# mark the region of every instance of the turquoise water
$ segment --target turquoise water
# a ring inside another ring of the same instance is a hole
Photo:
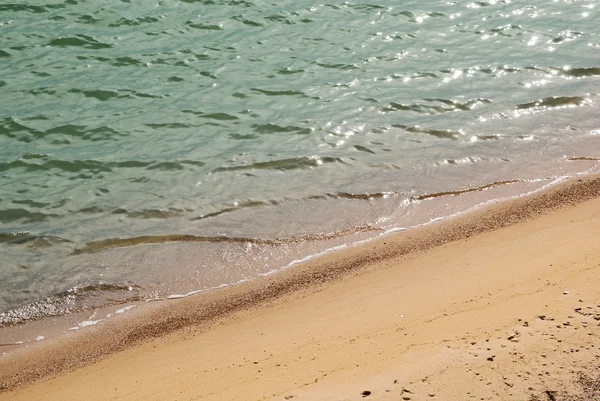
[[[362,238],[412,223],[416,208],[427,218],[445,214],[443,207],[427,213],[426,199],[458,195],[458,191],[546,179],[595,167],[595,159],[600,148],[600,1],[495,1],[311,2],[208,1],[110,2],[70,0],[0,3],[0,310],[3,324],[128,300],[158,297],[243,281],[345,241],[351,235]]]

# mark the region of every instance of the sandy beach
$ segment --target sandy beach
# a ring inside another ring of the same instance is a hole
[[[127,320],[0,359],[0,400],[22,401],[48,400],[362,400],[530,400],[595,399],[600,393],[600,199],[600,178],[594,176],[567,182],[535,195],[487,207],[453,219],[392,235],[316,259],[264,279],[220,291],[208,293],[142,311]]]

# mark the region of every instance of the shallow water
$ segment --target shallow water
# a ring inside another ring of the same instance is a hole
[[[0,255],[0,326],[128,300],[161,298],[255,278],[318,252],[454,213],[487,200],[534,190],[560,176],[597,168],[600,146],[600,1],[414,1],[369,3],[338,2],[166,1],[142,4],[70,1],[1,3],[0,7]]]

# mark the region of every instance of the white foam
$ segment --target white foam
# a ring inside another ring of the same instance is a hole
[[[191,291],[185,294],[173,294],[166,297],[166,299],[172,300],[173,299],[179,299],[189,297],[189,296],[204,292],[222,288],[227,287],[231,285],[239,284],[247,280],[240,280],[239,282],[231,284],[222,284],[218,286],[212,287],[205,289]]]
[[[136,305],[130,305],[117,310],[116,312],[115,310],[115,314],[121,314],[127,311],[136,307]]]
[[[283,270],[284,268],[294,266],[295,265],[317,257],[320,256],[324,255],[333,251],[334,251],[348,247],[348,245],[347,244],[343,244],[338,246],[332,247],[320,252],[306,256],[306,257],[294,260],[289,263],[283,268],[281,269],[276,269],[272,270],[266,274],[271,274],[277,271]]]
[[[77,324],[77,326],[73,327],[72,327],[68,330],[79,330],[79,329],[94,325],[95,325],[101,321],[103,319],[98,319],[100,320],[89,320],[83,321]]]

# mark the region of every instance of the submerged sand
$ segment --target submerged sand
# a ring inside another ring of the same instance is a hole
[[[600,177],[589,177],[569,182],[539,194],[493,206],[447,221],[386,237],[314,260],[265,279],[140,311],[136,316],[0,359],[1,400],[63,400],[67,399],[106,400],[255,400],[264,399],[333,400],[378,399],[382,400],[559,399],[564,395],[593,391],[600,355]]]

